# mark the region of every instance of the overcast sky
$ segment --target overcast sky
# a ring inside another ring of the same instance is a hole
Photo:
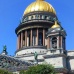
[[[16,47],[17,44],[16,43],[17,38],[15,33],[15,29],[19,24],[20,20],[22,17],[24,11],[29,4],[35,1],[36,0],[0,0],[0,53],[1,53],[3,49],[3,45],[7,45],[7,50],[10,56],[11,55],[15,55]],[[66,30],[67,35],[66,40],[66,49],[69,50],[73,50],[74,48],[74,0],[45,0],[48,2],[53,6],[56,11],[57,15],[58,18],[61,23],[62,27]]]

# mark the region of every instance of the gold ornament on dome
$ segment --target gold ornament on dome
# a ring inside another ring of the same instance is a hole
[[[39,1],[45,1],[43,0],[36,0]]]
[[[51,28],[60,28],[60,26],[57,22],[56,20],[55,23]]]
[[[43,11],[50,12],[56,15],[56,11],[55,10],[52,6],[52,5],[48,3],[43,0],[36,0],[36,1],[32,3],[28,6],[24,12],[24,15],[32,12],[39,11]]]

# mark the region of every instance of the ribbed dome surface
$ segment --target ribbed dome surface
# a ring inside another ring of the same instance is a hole
[[[48,3],[43,0],[36,0],[36,1],[32,3],[28,6],[24,12],[24,15],[30,13],[30,12],[41,11],[52,12],[50,13],[56,14],[55,10],[54,9],[51,4]]]

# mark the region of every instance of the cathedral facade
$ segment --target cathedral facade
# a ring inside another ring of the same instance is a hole
[[[26,60],[29,61],[34,62],[34,53],[36,52],[38,54],[37,59],[37,63],[39,64],[43,64],[41,63],[45,62],[49,64],[52,64],[55,68],[57,71],[58,72],[63,73],[65,74],[69,72],[70,74],[73,73],[74,69],[74,65],[73,67],[74,61],[74,51],[67,51],[66,48],[66,41],[65,43],[66,37],[66,32],[62,26],[59,22],[58,17],[57,17],[55,9],[52,6],[52,5],[43,0],[36,0],[36,1],[32,3],[28,6],[24,12],[24,14],[20,24],[19,25],[16,29],[15,31],[17,35],[17,43],[16,58],[18,58],[22,60]]]
[[[33,64],[34,63],[41,64],[45,62],[46,63],[51,64],[56,68],[54,69],[58,72],[56,73],[63,74],[74,74],[74,65],[73,67],[74,61],[74,51],[67,51],[66,48],[66,44],[65,39],[66,41],[66,34],[67,36],[66,32],[62,26],[59,22],[58,17],[57,17],[55,9],[52,6],[52,5],[47,2],[43,0],[36,0],[36,1],[32,3],[28,6],[24,12],[22,19],[20,23],[16,29],[15,30],[17,37],[17,51],[16,49],[14,60],[15,58],[23,61],[25,60],[27,61],[31,61],[26,64],[28,65],[29,63],[29,67],[31,65],[30,62]],[[35,57],[35,52],[37,55],[37,57]],[[5,51],[4,53],[1,54],[4,55],[5,55]],[[10,58],[12,59],[11,56]]]

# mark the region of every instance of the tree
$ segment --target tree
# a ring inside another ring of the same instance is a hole
[[[0,74],[12,74],[12,73],[5,70],[0,69]]]
[[[26,74],[26,71],[25,70],[21,70],[20,73],[21,74]]]
[[[37,65],[30,67],[29,68],[27,71],[22,71],[22,74],[56,74],[53,66],[51,65],[50,65],[46,64],[48,65],[42,64],[41,65]],[[20,72],[20,74],[21,74],[21,73]]]

